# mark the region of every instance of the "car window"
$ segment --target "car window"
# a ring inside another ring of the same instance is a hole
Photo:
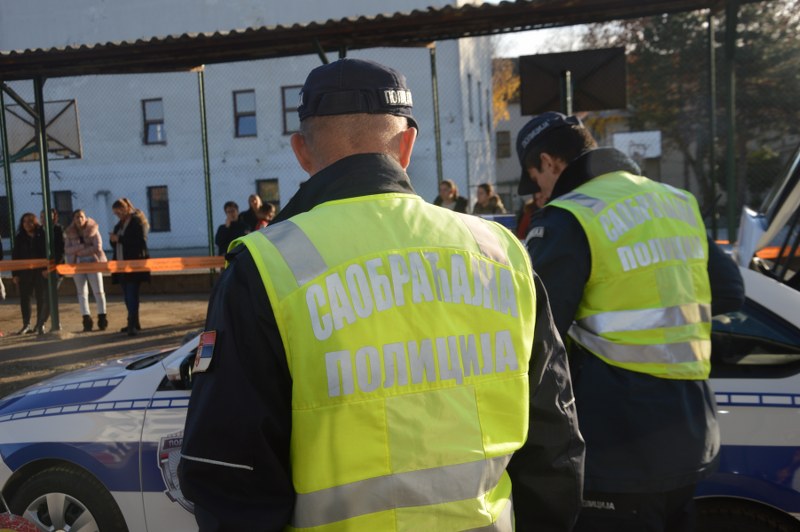
[[[715,316],[712,325],[712,378],[741,378],[745,377],[778,378],[800,372],[800,330],[769,310],[748,299],[740,311]]]
[[[800,278],[797,273],[800,269],[800,208],[798,208],[789,219],[787,225],[780,230],[772,240],[767,247],[760,249],[756,254],[755,265],[759,270],[773,278],[796,289],[800,289]]]

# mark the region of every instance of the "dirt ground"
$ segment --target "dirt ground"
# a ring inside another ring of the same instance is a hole
[[[15,335],[22,325],[18,298],[9,298],[0,302],[0,331],[4,332],[0,340],[0,397],[51,376],[117,357],[178,345],[187,333],[200,329],[204,323],[209,293],[195,294],[142,295],[140,313],[141,330],[138,336],[130,337],[118,330],[126,325],[126,310],[121,296],[109,295],[107,301],[108,329],[99,332],[96,325],[95,304],[91,302],[95,326],[91,332],[82,332],[82,320],[76,297],[62,297],[59,303],[60,331],[51,331],[39,337],[35,334]]]

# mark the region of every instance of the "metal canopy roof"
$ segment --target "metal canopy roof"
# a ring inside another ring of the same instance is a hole
[[[348,50],[378,47],[423,46],[434,41],[641,17],[672,12],[724,7],[726,0],[518,0],[491,4],[452,6],[385,15],[346,18],[286,26],[273,26],[204,33],[187,33],[179,36],[157,37],[146,40],[18,51],[0,52],[0,81],[87,75],[156,72],[188,70],[206,64],[282,57],[315,53],[320,49],[327,51]]]

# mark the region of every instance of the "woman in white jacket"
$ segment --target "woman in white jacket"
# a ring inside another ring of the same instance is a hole
[[[100,233],[98,224],[92,219],[87,217],[84,211],[79,209],[73,212],[73,223],[64,231],[66,262],[72,264],[92,262],[108,262],[102,247],[102,237]],[[93,323],[90,311],[88,297],[88,285],[91,285],[97,307],[98,316],[97,325],[100,330],[105,330],[108,325],[106,310],[106,301],[102,273],[80,273],[74,275],[78,301],[83,318],[83,331],[92,331]]]

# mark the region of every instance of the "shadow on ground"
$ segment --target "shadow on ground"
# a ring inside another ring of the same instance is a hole
[[[63,329],[40,336],[32,335],[10,335],[0,338],[0,397],[52,376],[98,363],[137,354],[170,348],[179,345],[189,333],[199,330],[203,326],[207,302],[207,295],[197,295],[151,301],[146,304],[147,318],[142,320],[143,330],[137,335],[131,337],[119,332],[119,323],[105,331],[79,332],[80,315],[66,305],[61,314]],[[117,317],[124,315],[124,308],[119,301],[109,304],[109,313],[114,312]]]

